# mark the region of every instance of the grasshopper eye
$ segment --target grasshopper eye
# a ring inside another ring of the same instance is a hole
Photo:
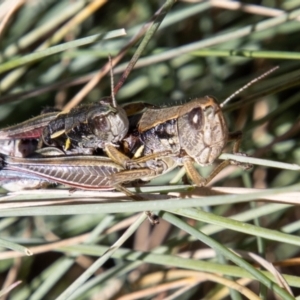
[[[201,128],[202,124],[202,109],[198,107],[191,110],[188,115],[188,120],[190,125],[197,130]]]
[[[106,132],[110,130],[110,124],[106,118],[101,117],[97,117],[93,119],[93,130],[96,134],[96,132],[102,132],[100,131]]]

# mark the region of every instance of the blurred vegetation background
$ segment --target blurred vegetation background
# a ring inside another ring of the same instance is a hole
[[[203,209],[176,210],[183,218],[175,217],[172,205],[166,206],[167,213],[161,215],[161,223],[154,227],[125,211],[118,214],[85,214],[82,207],[75,207],[71,214],[59,209],[47,217],[47,207],[40,211],[32,209],[32,217],[23,211],[23,201],[46,200],[29,191],[23,193],[22,198],[2,194],[2,202],[11,206],[3,206],[0,223],[3,252],[1,253],[0,278],[4,293],[12,287],[6,299],[57,299],[96,299],[260,299],[293,299],[300,294],[299,261],[299,187],[295,186],[299,181],[299,171],[257,165],[249,172],[236,167],[227,168],[213,183],[223,193],[249,195],[257,188],[267,191],[273,197],[270,201],[250,202],[246,199],[229,200],[223,195],[224,203],[210,206],[209,198],[215,194],[208,194],[206,203],[199,201]],[[224,109],[230,131],[243,130],[242,150],[251,156],[278,162],[300,164],[299,136],[300,84],[300,3],[296,0],[280,0],[244,1],[214,0],[210,1],[179,1],[174,4],[116,97],[120,104],[142,101],[164,106],[182,103],[196,97],[211,95],[222,101],[247,83],[275,66],[279,66],[278,70],[239,94]],[[165,2],[150,0],[130,1],[38,0],[24,1],[1,1],[0,12],[1,23],[0,90],[0,126],[5,127],[39,114],[44,107],[63,108],[108,61],[109,54],[114,57]],[[75,281],[112,245],[119,239],[130,224],[137,224],[127,241],[119,242],[120,249],[113,253],[81,282]],[[110,78],[107,74],[83,99],[83,103],[96,101],[110,94]],[[125,28],[127,35],[105,40],[101,38],[79,47],[77,43],[81,39]],[[247,258],[235,260],[228,249],[251,251],[277,266],[277,274],[270,264]],[[130,48],[122,60],[114,69],[116,84],[136,49],[136,45]],[[172,190],[168,183],[179,170],[153,180],[152,185]],[[37,248],[34,256],[25,257],[18,245]],[[275,188],[282,188],[295,193],[277,198]],[[185,198],[199,197],[199,191],[182,191]],[[77,291],[70,296],[62,294],[70,285]],[[271,273],[278,279],[272,287],[268,277]],[[204,176],[210,172],[211,167],[199,170]],[[288,274],[285,285],[279,274]],[[235,223],[228,218],[237,218],[242,223]],[[268,273],[257,271],[258,265]],[[49,191],[47,200],[53,200]],[[289,205],[274,203],[286,201]],[[64,44],[65,48],[52,48]],[[14,288],[19,279],[21,284]],[[216,189],[206,189],[216,193]]]

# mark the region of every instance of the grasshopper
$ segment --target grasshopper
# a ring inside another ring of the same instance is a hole
[[[246,155],[239,152],[239,150],[242,134],[239,132],[230,133],[227,126],[222,109],[231,99],[239,93],[277,69],[277,66],[248,83],[226,99],[223,103],[219,104],[215,98],[208,96],[201,98],[196,98],[186,104],[178,106],[163,108],[147,108],[138,118],[134,117],[134,127],[129,129],[129,134],[125,138],[127,152],[131,153],[136,151],[140,148],[142,149],[140,158],[131,160],[125,157],[120,158],[119,163],[123,165],[126,170],[113,175],[114,183],[121,183],[129,177],[133,180],[141,178],[148,180],[152,178],[168,172],[178,166],[184,166],[187,174],[195,185],[200,186],[204,186],[208,183],[222,170],[230,164],[238,164],[233,161],[224,161],[215,168],[208,178],[203,178],[196,170],[194,164],[195,162],[201,166],[211,165],[219,156],[229,141],[234,141],[233,154]],[[139,174],[138,170],[142,166],[149,170],[148,176],[144,171]],[[252,166],[245,164],[244,168],[249,168]],[[133,168],[135,172],[131,172]]]
[[[238,153],[241,136],[240,133],[229,133],[222,110],[222,108],[232,96],[219,105],[213,97],[207,96],[203,98],[197,98],[184,105],[166,108],[152,108],[145,105],[146,109],[138,118],[132,116],[129,132],[122,142],[130,156],[125,155],[115,147],[106,146],[106,153],[109,157],[81,156],[65,155],[57,150],[53,156],[26,158],[18,158],[2,156],[2,165],[3,171],[16,171],[50,181],[66,184],[73,187],[84,189],[109,189],[116,188],[123,191],[128,195],[133,195],[121,184],[139,179],[148,180],[166,173],[178,166],[183,165],[195,185],[202,186],[206,184],[225,167],[232,162],[225,161],[218,166],[207,179],[201,177],[194,167],[194,161],[202,166],[212,164],[220,155],[228,141],[235,140],[233,152]],[[139,158],[131,158],[140,146],[142,150]],[[271,70],[246,85],[246,87],[269,74]],[[85,174],[94,174],[91,181],[87,180]],[[232,95],[234,95],[245,89],[244,87]]]

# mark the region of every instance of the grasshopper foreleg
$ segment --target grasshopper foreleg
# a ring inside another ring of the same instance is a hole
[[[188,176],[189,176],[193,183],[197,186],[204,186],[206,185],[215,177],[226,167],[232,164],[233,165],[237,165],[243,168],[244,169],[248,169],[252,168],[252,165],[244,163],[242,163],[232,160],[228,160],[224,161],[218,165],[217,166],[207,178],[203,178],[198,172],[195,168],[194,163],[192,159],[185,158],[183,163]],[[228,141],[234,141],[233,150],[233,154],[247,156],[247,154],[240,152],[239,151],[242,136],[242,132],[238,131],[238,132],[229,133]]]

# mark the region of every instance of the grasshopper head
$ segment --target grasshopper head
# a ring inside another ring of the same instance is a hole
[[[214,162],[214,160],[218,158],[227,142],[228,136],[228,129],[223,114],[219,105],[214,98],[207,96],[203,98],[197,98],[187,104],[185,109],[187,113],[181,115],[178,120],[178,126],[181,149],[185,151],[188,156],[193,158],[199,165],[208,165]]]

